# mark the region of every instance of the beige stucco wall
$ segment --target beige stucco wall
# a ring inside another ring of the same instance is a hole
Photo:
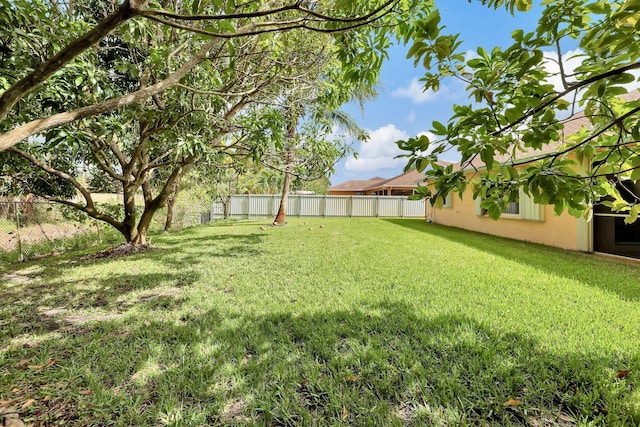
[[[555,215],[553,207],[548,205],[544,207],[544,221],[531,221],[519,219],[518,215],[510,215],[504,214],[499,220],[494,220],[486,215],[480,217],[476,213],[476,203],[472,196],[472,191],[469,187],[461,199],[457,194],[451,196],[451,207],[438,209],[429,205],[427,214],[434,223],[462,228],[494,235],[543,244],[571,250],[579,250],[578,243],[578,220],[566,212],[559,216]]]

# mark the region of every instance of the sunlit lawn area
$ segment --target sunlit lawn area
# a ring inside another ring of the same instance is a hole
[[[368,425],[375,426],[398,425],[637,425],[640,421],[640,309],[640,266],[437,226],[420,220],[350,219],[292,219],[282,228],[264,226],[269,220],[215,224],[152,237],[157,250],[127,257],[81,261],[79,253],[0,268],[0,413],[14,411],[24,422],[39,425]]]

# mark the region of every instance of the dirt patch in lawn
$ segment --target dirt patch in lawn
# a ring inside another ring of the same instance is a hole
[[[81,260],[85,261],[88,260],[95,260],[99,259],[120,257],[160,250],[161,248],[153,247],[149,244],[145,244],[137,245],[129,243],[124,243],[115,247],[104,250],[82,257]]]
[[[35,279],[25,275],[14,273],[7,273],[9,274],[4,274],[0,276],[1,280],[5,282],[13,284],[24,284],[29,283],[34,281]]]
[[[90,322],[98,322],[115,320],[121,318],[123,314],[117,313],[88,313],[84,314],[80,313],[74,313],[64,307],[54,307],[56,308],[47,309],[40,312],[45,318],[52,319],[58,319],[70,326],[76,326]]]
[[[244,415],[244,411],[248,403],[243,399],[237,399],[225,405],[222,414],[222,419],[226,421],[245,422],[249,419]]]

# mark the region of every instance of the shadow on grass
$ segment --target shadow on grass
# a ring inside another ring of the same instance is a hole
[[[194,265],[199,265],[203,263],[203,259],[254,257],[262,253],[258,246],[266,235],[262,234],[234,235],[228,234],[217,235],[203,234],[208,229],[203,227],[199,232],[186,236],[182,233],[174,238],[163,238],[160,244],[169,244],[172,250],[159,253],[155,258],[172,268],[187,271],[192,270]]]
[[[180,235],[175,237],[163,237],[161,243],[171,245],[172,249],[187,249],[201,248],[206,249],[211,256],[230,257],[246,254],[254,254],[258,253],[253,246],[261,243],[266,234],[257,234],[259,233],[236,235],[228,234],[203,234],[203,230],[207,230],[207,228],[203,228],[197,233],[180,233]],[[220,248],[223,246],[230,246],[223,249]]]
[[[204,227],[184,230],[174,236],[162,236],[160,246],[153,250],[122,257],[81,260],[78,254],[65,254],[57,257],[6,267],[0,276],[0,327],[0,339],[11,339],[24,334],[36,335],[44,334],[61,329],[69,329],[69,320],[80,323],[83,316],[75,313],[94,310],[103,313],[96,316],[106,319],[110,316],[119,316],[134,306],[152,310],[166,310],[177,309],[183,302],[178,290],[199,280],[202,274],[194,265],[202,264],[202,258],[254,256],[260,252],[255,248],[265,236],[260,234],[211,236]],[[133,271],[115,271],[102,278],[67,279],[68,269],[78,266],[105,264],[109,269],[111,264],[123,260],[129,264],[148,258],[161,262],[169,272],[145,273]],[[162,244],[167,244],[172,250],[162,250]],[[86,319],[91,320],[93,315],[88,314]],[[39,276],[45,280],[36,280]]]
[[[597,425],[634,425],[640,421],[627,404],[630,391],[640,383],[632,376],[614,382],[615,373],[627,355],[605,359],[582,355],[557,355],[545,352],[537,342],[519,334],[496,332],[468,317],[453,314],[423,319],[407,304],[386,304],[356,310],[299,314],[281,313],[259,316],[229,316],[216,311],[182,316],[179,321],[115,321],[96,324],[89,334],[64,335],[32,348],[11,348],[0,359],[3,376],[0,381],[0,400],[15,398],[15,390],[22,390],[16,406],[30,398],[37,400],[22,410],[24,416],[54,418],[49,421],[74,420],[81,425],[344,425],[572,425],[593,421]],[[42,360],[62,356],[56,365],[40,370],[16,368],[23,359]],[[64,400],[69,410],[57,420],[50,409]]]
[[[472,248],[523,264],[534,267],[542,271],[578,281],[586,285],[617,294],[621,299],[629,301],[640,301],[640,267],[603,259],[588,255],[537,244],[499,237],[453,227],[449,227],[425,222],[424,220],[404,219],[385,219],[384,221],[414,230],[423,234],[445,239]]]
[[[199,275],[191,271],[180,273],[114,274],[106,279],[72,280],[42,283],[24,282],[0,287],[0,322],[7,322],[7,327],[0,328],[0,339],[10,339],[23,334],[41,334],[67,327],[76,323],[83,323],[83,317],[90,321],[96,314],[77,314],[86,311],[99,311],[97,317],[107,319],[119,316],[134,305],[155,309],[175,309],[183,302],[179,295],[181,287],[190,285],[199,279]],[[138,297],[132,298],[130,294],[137,291]]]

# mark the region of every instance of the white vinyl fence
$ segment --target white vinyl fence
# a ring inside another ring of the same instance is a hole
[[[292,217],[425,217],[425,200],[414,201],[401,196],[328,196],[290,195],[288,201],[287,216]],[[236,195],[231,198],[229,218],[236,219],[276,217],[280,202],[281,195]],[[211,220],[222,219],[224,210],[221,202],[213,202],[211,208]]]

